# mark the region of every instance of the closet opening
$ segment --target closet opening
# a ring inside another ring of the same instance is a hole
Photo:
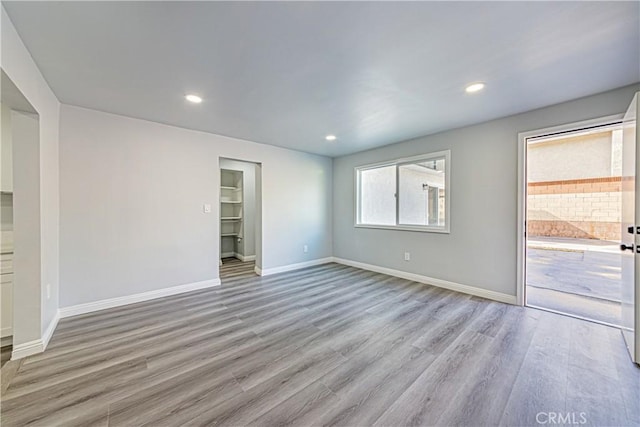
[[[224,158],[220,158],[220,234],[219,238],[220,244],[220,278],[223,284],[228,284],[239,280],[257,276],[256,269],[260,269],[262,264],[261,241],[261,211],[262,207],[261,198],[261,165],[253,162]]]

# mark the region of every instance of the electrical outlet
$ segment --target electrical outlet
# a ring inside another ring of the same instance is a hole
[[[303,246],[303,251],[304,253],[308,253],[308,246],[306,245]]]
[[[406,261],[410,261],[410,254],[409,252],[405,252],[404,255],[404,260]]]
[[[203,212],[206,213],[211,213],[211,204],[204,204],[203,207]]]
[[[51,295],[51,288],[50,284],[46,284],[46,295],[47,299],[50,299]]]

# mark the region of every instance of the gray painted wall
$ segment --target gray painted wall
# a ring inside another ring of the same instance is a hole
[[[9,192],[13,191],[13,183],[12,164],[13,160],[12,151],[12,136],[11,123],[11,109],[6,102],[4,104],[0,104],[1,114],[1,143],[0,154],[2,159],[0,167],[0,189],[4,192]],[[5,91],[4,84],[1,90]]]
[[[13,198],[12,194],[6,194],[4,193],[0,195],[0,231],[7,231],[12,232],[13,228]]]
[[[0,231],[13,231],[13,197],[11,193],[13,192],[13,169],[11,115],[11,109],[5,104],[0,103],[1,116],[0,123],[0,140],[1,144],[0,151],[0,190],[2,190],[0,197]],[[7,90],[3,86],[2,90]],[[5,245],[4,240],[1,243]],[[13,240],[11,237],[11,245]]]
[[[60,306],[64,307],[217,278],[219,253],[219,158],[224,157],[261,163],[263,200],[262,268],[272,268],[332,256],[332,159],[251,142],[75,107],[63,105],[61,109],[60,148],[60,170],[61,216],[60,221],[61,285]],[[212,214],[202,213],[205,202],[212,204]],[[303,253],[304,244],[309,245],[309,253]]]
[[[635,85],[509,117],[399,143],[372,150],[334,159],[334,199],[333,224],[334,256],[472,286],[516,296],[517,198],[518,133],[625,112],[639,86]],[[427,153],[447,149],[451,149],[451,234],[444,234],[359,228],[354,228],[354,167],[377,162]],[[403,261],[404,252],[411,252],[411,262]]]
[[[32,167],[20,167],[20,165],[31,165],[38,164],[40,152],[38,119],[33,116],[13,111],[11,115],[14,164],[14,224],[13,238],[14,242],[13,276],[14,312],[14,343],[23,343],[41,338],[40,316],[28,317],[23,313],[38,313],[41,308],[41,234],[40,211],[41,207],[40,192],[40,169]]]

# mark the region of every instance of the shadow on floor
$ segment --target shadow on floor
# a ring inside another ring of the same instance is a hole
[[[0,348],[0,367],[4,366],[6,362],[10,360],[12,352],[12,345],[8,345]]]

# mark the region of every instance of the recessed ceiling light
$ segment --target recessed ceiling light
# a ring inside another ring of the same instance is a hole
[[[200,103],[202,102],[202,98],[199,96],[192,94],[188,94],[184,96],[187,100],[193,103]]]
[[[334,141],[338,138],[334,135],[328,135],[324,138],[328,141]]]
[[[465,91],[468,93],[473,93],[477,92],[481,90],[485,87],[485,84],[483,83],[477,82],[479,83],[475,83],[468,85],[465,89]]]

